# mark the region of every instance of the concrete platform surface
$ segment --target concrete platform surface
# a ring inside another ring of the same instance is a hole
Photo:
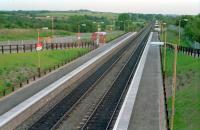
[[[129,124],[128,130],[164,130],[165,128],[165,120],[163,92],[162,73],[161,69],[160,52],[160,47],[157,45],[151,45],[149,49],[149,50],[146,62],[144,68],[138,91],[133,109],[131,118]],[[153,41],[158,41],[158,37],[157,33],[154,33],[152,40]]]

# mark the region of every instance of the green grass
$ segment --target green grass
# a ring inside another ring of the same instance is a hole
[[[9,41],[16,40],[26,40],[33,39],[37,40],[38,32],[38,30],[36,29],[0,29],[0,41],[6,41],[11,40]],[[66,31],[60,30],[54,30],[54,35],[58,36],[62,36],[73,35],[74,33]],[[40,37],[47,37],[51,36],[51,30],[40,30]]]
[[[37,40],[38,33],[36,29],[0,29],[0,42],[3,41],[24,40]],[[112,31],[107,33],[107,41],[110,41],[116,38],[124,33],[123,31]],[[59,30],[55,30],[54,33],[54,35],[58,37],[59,36],[70,36],[68,35],[76,36],[76,34],[75,33]],[[40,37],[46,37],[51,36],[51,30],[44,30],[40,31]],[[83,41],[90,41],[91,33],[82,33],[81,36]]]
[[[18,83],[27,79],[34,74],[38,73],[37,72],[38,64],[38,57],[37,52],[32,52],[34,53],[29,52],[31,53],[7,54],[0,55],[0,90],[4,89],[5,87],[9,87],[14,83]],[[62,50],[44,51],[38,52],[40,53],[41,61],[41,70],[44,70],[50,68],[48,67],[53,67],[53,66],[66,60],[72,59],[77,57],[81,54],[85,53],[89,51],[89,49],[85,48],[79,48],[81,49],[75,48],[74,49]]]
[[[120,36],[120,35],[124,34],[124,31],[115,31],[111,32],[108,32],[106,38],[106,42],[112,41],[114,39]]]
[[[114,13],[106,12],[95,12],[81,11],[81,12],[80,11],[76,12],[56,12],[40,13],[36,15],[40,17],[52,16],[60,18],[70,18],[68,17],[76,15],[81,16],[87,15],[90,16],[101,17],[105,17],[109,19],[114,19],[118,17],[118,14]]]
[[[175,115],[174,126],[174,130],[199,130],[200,128],[200,59],[198,58],[194,58],[181,53],[178,53],[177,68],[177,86],[175,106]],[[167,56],[166,60],[167,66],[166,71],[168,79],[168,80],[172,78],[172,73],[173,56],[173,51],[167,50]],[[172,96],[168,97],[168,107],[170,113],[171,111],[171,97]],[[172,87],[170,86],[172,85],[168,86],[166,87]],[[167,81],[170,82],[172,81]]]
[[[188,55],[182,53],[178,53],[177,60],[177,72],[178,76],[179,74],[181,75],[187,73],[187,72],[192,71],[199,72],[200,74],[200,59],[198,58],[193,58],[192,56],[188,56]],[[167,49],[166,65],[167,66],[166,68],[166,72],[167,76],[171,76],[173,71],[173,60],[174,54],[173,50],[171,50]]]

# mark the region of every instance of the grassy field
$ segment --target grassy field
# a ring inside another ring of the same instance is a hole
[[[118,15],[117,13],[103,12],[99,12],[83,11],[78,11],[74,12],[54,12],[42,13],[38,13],[37,16],[40,17],[52,16],[57,17],[63,18],[63,17],[67,19],[68,17],[76,15],[81,16],[87,15],[90,16],[101,17],[105,17],[109,19],[115,19],[119,16]]]
[[[194,58],[181,53],[178,54],[177,69],[177,89],[176,94],[175,109],[175,113],[174,130],[199,130],[200,128],[200,77],[200,59],[198,58]],[[172,71],[173,57],[173,52],[169,50],[167,50],[167,67],[166,71],[167,75],[167,79],[168,85],[167,84],[168,90],[171,86]],[[171,96],[169,96],[168,99],[169,112],[171,112]]]
[[[111,32],[108,32],[106,38],[106,42],[112,41],[114,39],[125,33],[124,31],[115,31]]]
[[[38,34],[38,30],[36,29],[0,29],[0,41],[4,41],[11,40],[9,41],[16,40],[22,40],[37,39]],[[74,33],[62,30],[54,30],[54,35],[59,36],[63,36],[74,35]],[[40,30],[40,36],[42,37],[46,37],[51,36],[51,30]]]
[[[12,54],[8,54],[0,55],[0,90],[4,89],[5,87],[9,87],[14,83],[18,83],[25,80],[30,76],[37,73],[38,61],[38,57],[37,52],[32,52],[34,53],[26,53]],[[61,61],[72,59],[78,57],[80,53],[82,54],[87,52],[90,50],[86,48],[79,48],[81,49],[75,48],[77,49],[60,50],[46,51],[42,51],[40,52],[41,62],[41,68],[42,70],[47,69],[50,67],[53,67],[53,65],[58,65],[56,64],[63,62]]]
[[[36,29],[0,29],[0,42],[6,41],[25,40],[37,40],[38,33]],[[125,32],[123,31],[112,31],[107,33],[107,41],[109,41],[123,34]],[[62,36],[67,36],[71,35],[72,36],[76,36],[76,34],[71,32],[59,30],[54,30],[54,36],[59,37],[59,36],[64,37]],[[44,30],[40,31],[40,37],[46,37],[51,36],[51,30]],[[82,33],[81,36],[85,38],[81,38],[89,41],[91,37],[91,33]]]

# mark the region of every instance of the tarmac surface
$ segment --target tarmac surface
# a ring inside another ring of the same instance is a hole
[[[128,129],[131,130],[159,130],[165,128],[164,111],[163,91],[162,86],[163,88],[162,79],[162,75],[160,57],[160,46],[150,45],[149,51],[147,57],[140,83],[136,98],[133,109]],[[158,37],[157,33],[153,33],[152,41],[158,41]]]

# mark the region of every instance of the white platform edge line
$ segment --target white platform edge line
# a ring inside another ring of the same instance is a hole
[[[10,121],[11,120],[31,106],[33,104],[40,100],[61,85],[71,78],[76,75],[81,71],[90,65],[95,62],[103,56],[107,54],[107,53],[115,48],[131,37],[137,33],[133,33],[131,34],[122,40],[113,45],[112,47],[108,49],[103,52],[102,52],[95,57],[88,61],[71,72],[67,74],[58,80],[51,84],[47,87],[21,103],[7,112],[0,116],[0,128]]]
[[[118,116],[115,124],[113,130],[127,130],[129,125],[129,122],[131,118],[132,112],[134,105],[137,93],[139,86],[143,71],[146,60],[150,45],[153,33],[151,32],[150,36],[149,37],[145,48],[140,60],[137,68],[133,78],[131,82],[130,86],[124,101],[122,107]]]

